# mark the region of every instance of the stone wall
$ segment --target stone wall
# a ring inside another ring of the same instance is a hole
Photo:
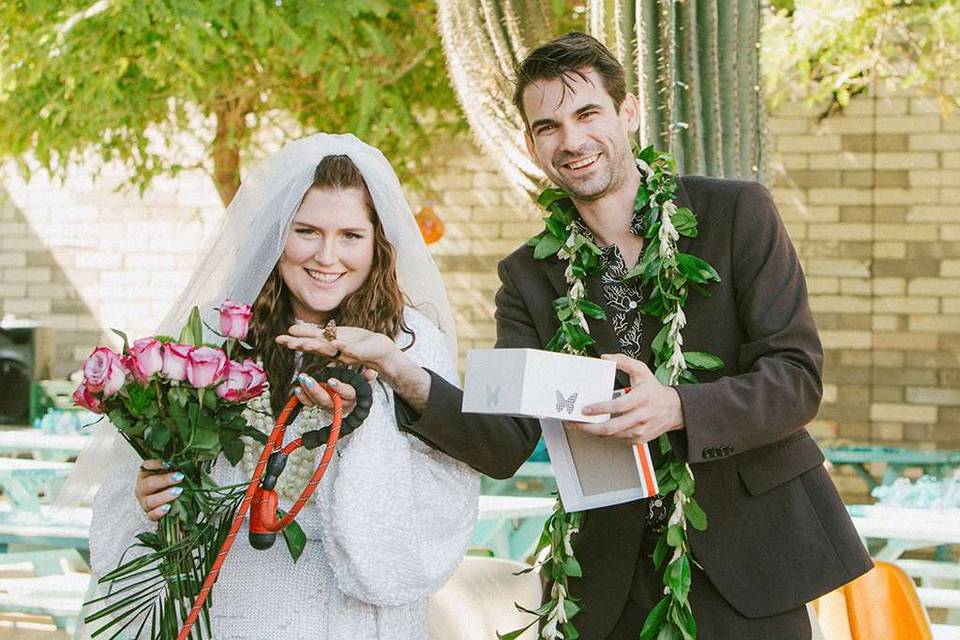
[[[806,269],[812,302],[826,351],[824,405],[812,429],[822,442],[863,442],[915,447],[960,449],[960,121],[960,115],[941,116],[937,102],[919,95],[879,93],[854,100],[846,113],[819,123],[813,112],[793,104],[780,108],[770,122],[770,147],[773,157],[773,193]],[[206,175],[185,174],[172,181],[160,181],[143,195],[115,190],[124,178],[121,171],[109,171],[96,183],[79,167],[62,187],[39,176],[26,184],[8,168],[0,179],[0,313],[34,318],[58,330],[58,375],[72,370],[96,341],[109,338],[107,327],[125,327],[135,334],[147,332],[186,281],[203,238],[217,221],[222,208]],[[505,183],[493,161],[465,142],[439,145],[432,197],[411,195],[413,204],[431,204],[446,223],[447,235],[431,248],[447,281],[458,322],[461,349],[488,346],[494,341],[493,296],[498,285],[495,264],[539,229],[539,212]]]

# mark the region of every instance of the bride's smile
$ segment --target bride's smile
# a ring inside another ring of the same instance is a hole
[[[357,189],[324,189],[314,188],[307,192],[293,222],[283,254],[279,262],[280,273],[289,290],[296,317],[315,323],[324,323],[345,298],[362,287],[371,271],[374,253],[374,234],[365,194]]]

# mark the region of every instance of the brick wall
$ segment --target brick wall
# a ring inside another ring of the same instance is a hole
[[[845,114],[819,123],[807,110],[794,105],[781,108],[769,124],[775,160],[774,196],[800,253],[808,279],[811,301],[826,350],[825,368],[826,400],[813,429],[820,440],[858,441],[899,446],[960,449],[960,213],[960,115],[941,116],[938,101],[918,94],[879,90],[855,100]]]
[[[137,190],[120,190],[125,174],[107,167],[98,181],[78,167],[65,184],[53,183],[39,174],[26,184],[8,165],[0,175],[0,314],[35,319],[54,330],[56,343],[54,375],[63,376],[75,369],[95,344],[105,341],[119,344],[108,328],[117,327],[135,336],[149,334],[182,287],[196,259],[203,237],[220,218],[222,208],[210,181],[201,174],[184,175],[175,181],[161,180],[141,197]]]
[[[793,104],[780,108],[770,123],[774,195],[807,272],[811,299],[826,350],[825,403],[813,427],[821,442],[842,441],[960,449],[960,122],[960,114],[942,118],[937,103],[920,95],[880,93],[855,99],[846,114],[818,123],[814,114]],[[129,328],[133,334],[147,332],[186,281],[203,237],[220,216],[219,200],[205,175],[184,174],[175,181],[160,181],[141,198],[136,192],[115,192],[123,174],[114,170],[96,183],[78,169],[63,187],[36,177],[27,185],[8,169],[0,179],[0,313],[34,317],[58,330],[58,374],[68,372],[110,326]],[[411,194],[413,204],[431,204],[446,223],[447,235],[431,248],[448,284],[457,319],[462,351],[493,343],[493,295],[497,288],[496,261],[539,229],[539,212],[510,189],[492,161],[468,143],[439,144],[432,196]]]

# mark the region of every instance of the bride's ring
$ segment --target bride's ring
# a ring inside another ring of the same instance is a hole
[[[332,341],[336,339],[337,335],[337,329],[335,321],[332,319],[323,327],[323,335],[324,339],[328,341]]]
[[[331,356],[331,359],[336,360],[337,360],[341,357],[342,353],[340,349],[336,349],[335,353]]]

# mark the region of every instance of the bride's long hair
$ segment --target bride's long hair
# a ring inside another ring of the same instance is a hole
[[[394,337],[403,332],[415,338],[414,334],[404,322],[403,311],[406,299],[400,287],[397,275],[395,250],[386,237],[362,173],[347,155],[330,155],[323,158],[317,166],[311,188],[335,190],[359,190],[363,195],[363,200],[374,229],[374,250],[371,270],[366,280],[358,290],[346,296],[334,313],[334,318],[339,326],[355,326]],[[275,266],[252,306],[252,315],[249,334],[254,353],[263,363],[271,391],[271,405],[275,415],[290,396],[294,364],[294,351],[276,344],[274,338],[285,333],[294,321],[292,305],[289,291]],[[322,359],[304,359],[303,368],[307,369],[323,363]]]

